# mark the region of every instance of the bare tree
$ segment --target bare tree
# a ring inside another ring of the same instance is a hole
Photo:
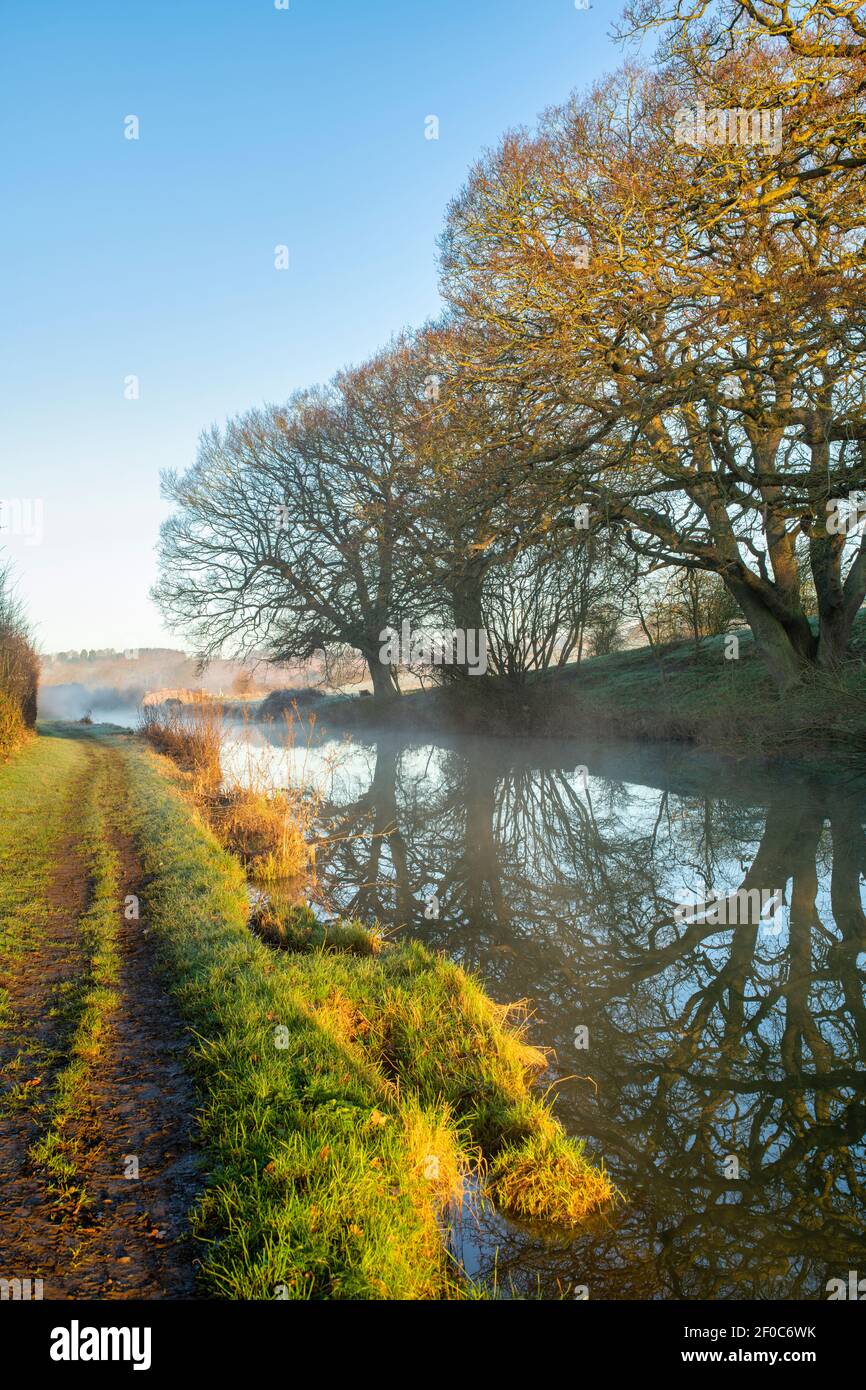
[[[399,429],[403,398],[412,389],[405,346],[398,344],[359,369],[340,374],[330,386],[298,394],[286,405],[252,412],[202,436],[197,460],[188,473],[164,475],[164,493],[178,509],[161,529],[161,577],[153,594],[170,623],[191,636],[200,657],[207,659],[225,651],[238,656],[261,650],[273,661],[302,661],[332,647],[353,649],[367,661],[376,696],[385,700],[398,694],[393,671],[379,660],[383,630],[415,613],[417,588],[410,545],[414,500],[413,462]]]
[[[514,684],[522,684],[529,673],[582,660],[591,628],[598,625],[599,607],[616,587],[615,567],[597,535],[553,531],[547,543],[523,549],[508,563],[490,567],[484,582],[482,596],[483,619],[488,636],[491,672]]]

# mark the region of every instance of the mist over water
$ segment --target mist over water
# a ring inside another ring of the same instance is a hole
[[[38,705],[39,718],[45,720],[81,720],[89,711],[95,722],[118,724],[134,728],[138,720],[141,703],[145,691],[119,687],[90,686],[75,682],[66,684],[40,686]]]

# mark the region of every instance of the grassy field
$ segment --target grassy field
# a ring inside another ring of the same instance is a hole
[[[770,680],[750,633],[739,633],[737,659],[726,658],[728,638],[705,638],[697,649],[692,642],[671,643],[654,649],[642,648],[585,661],[544,682],[533,691],[533,706],[539,711],[540,733],[568,732],[589,727],[633,738],[682,740],[723,752],[798,758],[834,756],[845,759],[859,752],[866,732],[866,622],[858,624],[850,662],[834,674],[812,673],[798,686],[782,695]]]
[[[523,1013],[498,1007],[461,968],[411,942],[384,947],[374,924],[346,923],[327,932],[287,932],[296,949],[274,948],[250,930],[250,898],[243,868],[189,806],[181,772],[130,736],[56,725],[0,770],[0,939],[3,989],[0,1157],[5,1175],[27,1193],[28,1231],[6,1231],[0,1242],[1,1263],[24,1265],[63,1297],[95,1296],[164,1295],[178,1289],[197,1261],[199,1293],[232,1298],[430,1299],[479,1297],[447,1252],[447,1220],[470,1171],[501,1211],[570,1228],[617,1198],[606,1176],[563,1131],[533,1088],[546,1059],[523,1038]],[[170,1115],[196,1111],[190,1157],[198,1164],[194,1187],[172,1188],[184,1139]],[[131,1200],[123,1165],[138,1154],[144,1193]],[[177,1060],[196,1093],[184,1096]],[[120,1114],[127,1129],[116,1135],[113,1118]]]

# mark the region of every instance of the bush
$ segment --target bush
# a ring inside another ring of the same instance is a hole
[[[6,756],[19,745],[27,731],[36,725],[39,676],[39,659],[22,609],[14,593],[8,567],[0,567],[0,695],[4,698],[0,712],[0,756]]]
[[[20,746],[27,736],[27,729],[17,702],[7,693],[0,689],[0,760],[5,760]]]
[[[284,717],[318,704],[324,697],[321,690],[304,687],[270,692],[261,704],[256,717],[262,721]]]
[[[590,649],[592,656],[603,656],[610,655],[621,649],[623,642],[621,630],[622,611],[615,604],[602,602],[596,605],[591,611],[589,617],[589,626]]]

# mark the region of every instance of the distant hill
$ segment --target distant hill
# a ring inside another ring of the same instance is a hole
[[[78,686],[103,692],[112,691],[128,700],[140,700],[148,691],[164,688],[202,689],[214,694],[233,695],[266,695],[270,690],[315,685],[321,676],[316,662],[303,667],[216,660],[200,674],[194,659],[185,652],[168,648],[143,648],[122,652],[111,650],[77,651],[48,654],[42,658],[41,683],[43,687]]]

